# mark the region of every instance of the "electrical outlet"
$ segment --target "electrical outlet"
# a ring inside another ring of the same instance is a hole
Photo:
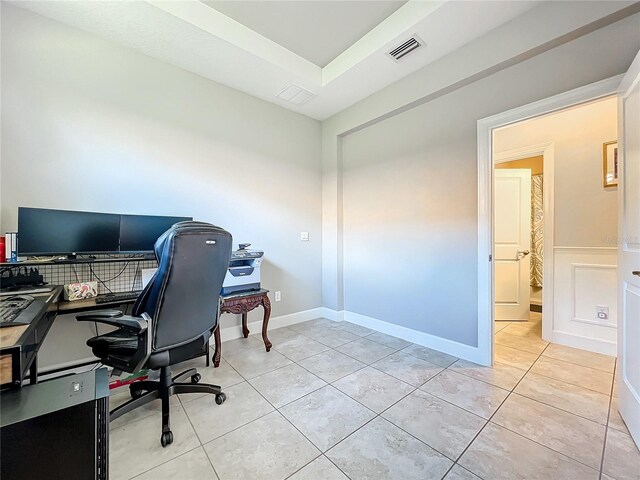
[[[596,309],[597,318],[601,320],[608,320],[609,316],[609,306],[597,305],[596,307],[597,311]]]
[[[276,291],[275,294],[275,301],[277,302],[281,301],[281,291]]]
[[[303,241],[309,241],[309,232],[304,232],[304,231],[300,233],[300,240]]]

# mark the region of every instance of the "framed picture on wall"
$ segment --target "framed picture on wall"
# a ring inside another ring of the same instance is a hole
[[[618,145],[617,141],[603,143],[603,184],[605,188],[617,187],[618,183],[619,166],[618,151]]]

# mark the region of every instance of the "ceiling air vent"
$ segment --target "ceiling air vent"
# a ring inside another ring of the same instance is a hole
[[[405,56],[425,44],[416,34],[387,53],[387,55],[393,59],[393,60],[398,61]]]
[[[291,83],[277,94],[276,96],[288,102],[292,103],[296,105],[301,105],[305,103],[315,96],[313,93],[295,84]]]

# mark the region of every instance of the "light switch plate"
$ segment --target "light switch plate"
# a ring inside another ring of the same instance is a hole
[[[309,232],[304,232],[304,231],[300,233],[300,240],[303,241],[309,241]]]

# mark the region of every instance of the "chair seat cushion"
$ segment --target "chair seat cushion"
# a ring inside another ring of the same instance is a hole
[[[104,358],[108,356],[117,356],[130,357],[134,355],[138,349],[138,338],[134,333],[123,330],[116,330],[116,331],[90,338],[87,342],[87,345],[92,348],[94,355],[100,358]]]

